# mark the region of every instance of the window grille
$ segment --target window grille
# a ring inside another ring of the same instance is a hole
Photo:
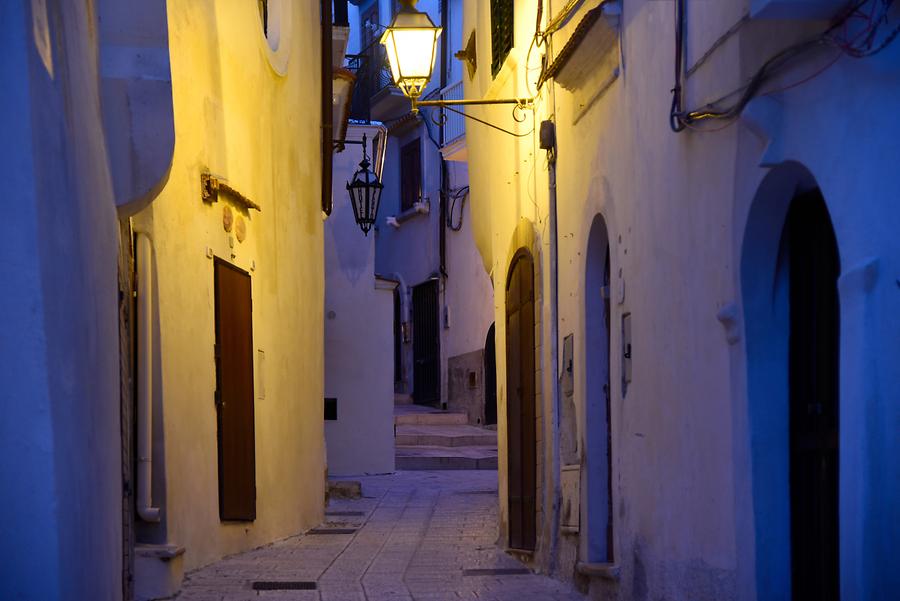
[[[491,35],[492,57],[492,76],[496,77],[501,69],[506,58],[514,45],[514,0],[491,0]]]

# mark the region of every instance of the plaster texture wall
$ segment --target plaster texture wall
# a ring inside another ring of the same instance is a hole
[[[309,70],[320,61],[318,3],[283,3],[280,22],[269,25],[278,35],[277,45],[264,38],[256,3],[173,0],[167,3],[176,140],[170,178],[157,200],[133,219],[134,230],[146,232],[153,240],[157,345],[155,362],[154,500],[163,510],[160,525],[139,524],[140,542],[166,542],[186,547],[184,562],[187,571],[221,557],[297,533],[321,521],[323,513],[325,456],[322,415],[324,292],[323,226],[320,208],[319,83]],[[214,283],[212,254],[248,272],[252,282],[257,514],[255,522],[224,523],[219,520],[214,346]],[[262,207],[260,212],[246,210],[223,193],[216,204],[202,202],[199,176],[206,171],[218,176]],[[223,219],[226,208],[246,226],[246,238],[241,242],[236,229],[226,232]]]
[[[900,45],[862,62],[843,57],[813,81],[778,92],[817,71],[834,53],[793,63],[772,85],[773,94],[754,100],[737,123],[718,133],[672,133],[668,128],[674,36],[671,2],[624,2],[618,61],[621,75],[585,109],[574,94],[548,82],[537,95],[535,114],[517,127],[505,106],[472,109],[477,116],[525,134],[550,116],[557,122],[558,152],[560,338],[575,333],[575,403],[579,435],[584,449],[585,375],[584,349],[586,248],[593,217],[603,215],[609,231],[612,269],[612,420],[614,548],[619,580],[580,580],[596,598],[790,599],[786,523],[787,489],[762,477],[763,465],[786,465],[787,456],[758,444],[785,428],[784,388],[769,402],[760,383],[771,377],[778,344],[760,320],[760,311],[772,311],[773,263],[782,226],[777,217],[807,172],[825,195],[837,236],[842,265],[841,438],[841,584],[843,598],[878,599],[898,589],[896,564],[887,548],[899,525],[898,436],[884,426],[899,421],[898,378],[891,368],[900,322],[893,313],[900,248],[894,232],[900,219],[890,158],[898,154],[897,69]],[[474,235],[498,291],[504,288],[511,242],[523,218],[534,224],[541,248],[548,251],[548,166],[534,134],[518,139],[467,124]],[[767,56],[822,27],[822,23],[748,21],[722,43],[687,81],[688,105],[698,106],[742,85]],[[516,47],[498,79],[491,81],[488,52],[481,53],[475,81],[466,81],[466,98],[528,96],[536,89],[525,81],[527,51],[534,32],[536,2],[516,2]],[[693,65],[748,7],[745,1],[708,9],[697,1],[689,12],[688,65]],[[575,578],[575,561],[583,561],[588,537],[558,537],[552,512],[544,513],[536,564],[565,578]],[[501,500],[502,523],[506,521],[505,331],[503,297],[496,296]],[[479,48],[490,48],[488,5],[468,0],[464,31],[477,30]],[[623,395],[621,319],[632,314],[633,380]],[[545,415],[552,413],[548,344],[538,352]],[[589,1],[551,43],[557,54],[584,12],[598,3]],[[548,444],[542,476],[554,503],[553,446]],[[545,318],[548,314],[550,252],[542,252]],[[544,14],[554,15],[563,3],[551,1]],[[550,336],[549,319],[543,319],[543,337]],[[527,67],[540,66],[534,51]],[[554,435],[545,419],[545,440]]]
[[[88,6],[75,3],[34,1],[0,3],[0,86],[0,127],[6,143],[0,151],[0,174],[5,185],[1,201],[8,231],[0,240],[2,293],[0,297],[0,378],[4,386],[0,398],[0,450],[4,459],[0,465],[0,529],[3,533],[1,597],[5,599],[42,600],[120,599],[122,594],[122,529],[119,415],[116,253],[117,233],[115,205],[101,118],[95,16]]]
[[[325,423],[329,475],[353,475],[394,472],[394,382],[393,295],[396,284],[375,277],[375,237],[372,231],[365,237],[356,222],[345,186],[359,167],[362,154],[359,146],[349,144],[345,151],[334,156],[334,210],[325,225],[325,397],[337,397],[337,420]],[[346,139],[359,141],[364,133],[370,141],[378,132],[378,126],[350,125]]]

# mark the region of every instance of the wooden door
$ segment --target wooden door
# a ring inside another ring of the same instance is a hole
[[[819,190],[797,196],[793,202],[786,223],[787,248],[789,253],[790,304],[789,381],[791,546],[793,599],[798,600],[835,601],[839,599],[838,435],[839,431],[839,303],[837,285],[840,268],[836,241],[825,203]]]
[[[515,258],[507,284],[506,297],[507,407],[508,451],[509,546],[514,549],[534,550],[536,545],[536,487],[537,481],[536,444],[535,369],[534,269],[531,257],[524,253]]]
[[[255,448],[251,290],[250,275],[217,258],[214,263],[215,279],[215,325],[216,399],[218,422],[218,466],[220,519],[248,521],[256,519]]]
[[[495,324],[492,324],[489,329],[484,350],[484,378],[485,398],[484,421],[485,425],[495,425],[497,422],[497,389],[496,364]]]
[[[414,364],[413,369],[414,403],[432,405],[440,401],[440,338],[439,315],[439,280],[430,280],[413,288],[413,348]]]

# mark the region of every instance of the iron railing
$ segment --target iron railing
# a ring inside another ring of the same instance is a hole
[[[462,138],[465,134],[465,118],[457,112],[444,109],[443,114],[441,133],[441,145],[446,146]],[[463,100],[463,82],[461,80],[443,88],[440,92],[440,100]],[[461,106],[458,110],[464,110]]]

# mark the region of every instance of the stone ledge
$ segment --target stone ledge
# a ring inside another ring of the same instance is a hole
[[[166,544],[137,544],[135,547],[135,555],[147,558],[157,558],[164,561],[168,561],[184,554],[186,549],[181,546]]]
[[[592,563],[578,562],[576,569],[579,574],[592,578],[596,578],[613,581],[619,581],[620,577],[620,567],[614,563]]]

